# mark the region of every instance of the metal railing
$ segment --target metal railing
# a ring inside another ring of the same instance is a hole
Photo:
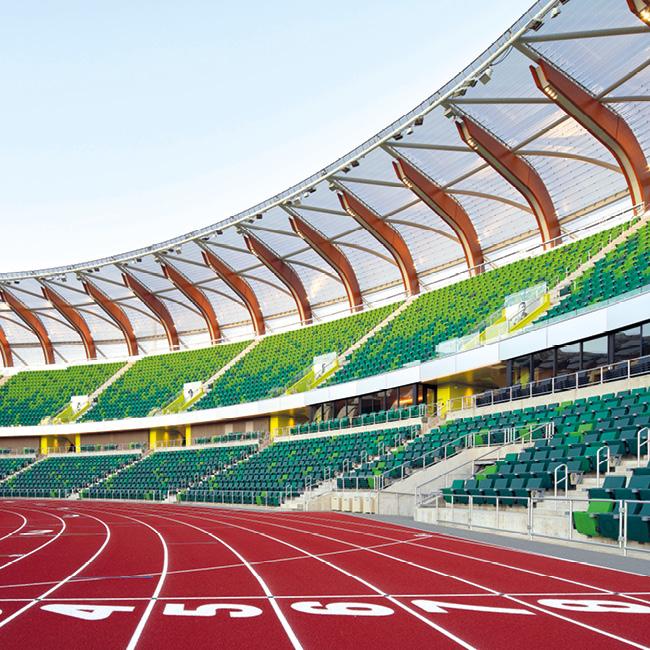
[[[496,462],[501,459],[501,455],[505,447],[515,444],[522,444],[541,439],[548,440],[554,436],[554,422],[539,424],[531,424],[526,427],[518,428],[509,428],[512,432],[511,436],[495,446],[475,445],[475,447],[486,446],[486,452],[474,458],[469,460],[437,477],[417,485],[415,489],[416,505],[423,505],[438,496],[441,488],[448,487],[456,477],[463,478],[474,475],[479,461],[484,461],[496,451],[498,456],[492,460]]]
[[[429,408],[427,404],[420,404],[361,415],[348,418],[348,422],[344,425],[339,421],[338,425],[332,427],[333,420],[325,420],[318,424],[330,423],[327,427],[319,430],[300,432],[294,430],[301,425],[295,425],[287,427],[282,427],[277,429],[277,436],[302,435],[331,434],[358,428],[372,426],[379,424],[386,424],[398,422],[406,420],[426,417],[429,413]],[[402,415],[403,410],[407,410],[410,413]],[[415,408],[415,414],[412,413]]]
[[[626,556],[631,551],[645,554],[650,553],[650,545],[636,543],[647,540],[635,539],[642,525],[646,525],[650,537],[650,522],[638,512],[639,507],[650,503],[644,500],[615,500],[541,496],[533,492],[528,496],[512,496],[493,494],[440,495],[435,501],[424,507],[434,512],[434,522],[427,518],[426,522],[467,528],[471,530],[483,530],[522,535],[531,539],[552,539],[602,547],[617,548]],[[575,516],[578,512],[594,520],[594,536],[587,536],[577,532]],[[607,536],[598,529],[598,518],[600,514],[606,515],[611,521],[606,532],[616,534]],[[595,502],[612,504],[608,512],[588,512],[587,507]],[[637,517],[634,528],[636,533],[630,538],[630,517]]]
[[[496,389],[477,394],[437,402],[435,406],[435,413],[442,415],[452,412],[479,408],[502,404],[530,398],[554,394],[631,378],[643,375],[650,374],[650,355],[606,365],[596,368],[550,378],[535,381],[525,384]]]

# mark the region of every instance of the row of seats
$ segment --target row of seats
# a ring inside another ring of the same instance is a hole
[[[269,498],[281,502],[285,495],[299,496],[310,484],[315,484],[361,462],[368,457],[376,456],[381,449],[392,447],[395,442],[395,432],[388,430],[376,430],[357,433],[341,434],[332,436],[280,441],[251,456],[243,462],[237,464],[226,471],[215,475],[197,484],[190,489],[186,498],[193,501],[203,498],[206,493],[212,494],[214,499],[232,499],[236,502],[249,503],[263,503]]]
[[[29,371],[20,372],[13,376],[0,386],[0,426],[19,426],[38,425],[44,418],[56,415],[70,404],[70,399],[74,396],[89,395],[104,383],[122,367],[124,363],[107,363],[105,364],[89,364],[81,366],[72,366],[65,369]]]
[[[327,382],[333,384],[391,371],[411,362],[428,360],[436,356],[436,346],[444,341],[471,334],[491,315],[504,307],[504,297],[544,282],[550,289],[582,263],[590,252],[598,251],[622,230],[619,226],[531,258],[526,258],[425,294],[417,299],[396,318],[355,352],[348,363]]]
[[[239,342],[206,348],[161,355],[144,357],[138,361],[126,373],[100,394],[96,404],[82,416],[81,421],[94,421],[118,419],[133,417],[145,417],[154,409],[164,407],[181,394],[185,383],[207,380],[230,361],[245,348],[248,342]]]
[[[558,487],[572,489],[584,474],[596,471],[598,465],[601,472],[607,471],[607,458],[619,458],[636,454],[639,437],[644,441],[648,434],[640,434],[650,423],[650,390],[645,387],[631,390],[579,399],[574,401],[516,410],[506,413],[457,421],[453,426],[458,430],[479,427],[485,422],[495,425],[511,426],[518,421],[527,424],[535,441],[533,445],[518,454],[508,454],[505,459],[485,468],[466,481],[455,481],[442,491],[446,502],[466,503],[470,494],[477,505],[501,502],[512,505],[524,505],[521,499]],[[551,423],[554,435],[548,440],[543,429],[536,427],[534,423]]]
[[[636,468],[629,479],[622,475],[607,476],[602,486],[588,489],[589,503],[586,511],[573,512],[573,525],[578,532],[589,537],[603,537],[618,540],[621,533],[621,519],[623,515],[622,502],[626,502],[626,518],[627,540],[643,543],[650,542],[650,463],[645,467]]]
[[[4,479],[13,473],[18,471],[35,460],[35,457],[26,457],[0,457],[0,480]]]
[[[165,498],[169,493],[184,489],[226,466],[249,455],[257,448],[253,445],[229,446],[157,451],[145,456],[142,460],[87,491],[84,496],[88,498],[103,498],[107,496],[137,498],[141,499],[158,498]]]
[[[283,394],[290,386],[311,370],[314,357],[329,353],[342,353],[388,316],[398,305],[392,304],[336,320],[291,331],[268,336],[228,372],[221,377],[212,388],[210,393],[196,404],[195,409],[204,409],[259,400]]]
[[[422,405],[414,405],[409,407],[404,407],[363,414],[359,416],[337,418],[303,423],[290,428],[290,435],[333,431],[353,427],[364,426],[396,421],[418,417],[421,412]]]
[[[0,495],[6,496],[24,490],[50,491],[55,494],[59,491],[66,493],[77,491],[91,484],[116,471],[137,459],[140,455],[132,452],[123,454],[71,454],[63,456],[51,456],[33,464],[24,471],[3,481],[0,487]]]
[[[543,318],[549,319],[578,309],[640,288],[650,283],[650,223],[629,236],[625,242],[596,262],[592,268],[582,275],[568,288],[562,301],[548,312]]]

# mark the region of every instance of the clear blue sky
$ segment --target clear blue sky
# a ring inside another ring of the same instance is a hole
[[[533,0],[355,0],[248,2],[145,0],[23,0],[3,3],[0,13],[0,81],[3,99],[0,126],[0,216],[3,244],[0,271],[14,271],[82,261],[150,244],[217,221],[282,190],[337,158],[424,99],[488,46],[529,7]]]

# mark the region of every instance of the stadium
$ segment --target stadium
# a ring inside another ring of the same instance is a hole
[[[0,645],[6,648],[365,647],[650,647],[650,2],[646,0],[539,0],[482,55],[418,106],[330,165],[270,199],[215,224],[138,250],[65,266],[0,274]]]

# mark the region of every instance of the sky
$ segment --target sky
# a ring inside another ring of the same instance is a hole
[[[429,96],[497,39],[532,4],[532,0],[354,0],[199,1],[155,0],[23,0],[0,3],[0,82],[2,89],[0,128],[0,272],[22,271],[85,261],[149,245],[216,222],[272,196],[308,176],[349,151]]]

